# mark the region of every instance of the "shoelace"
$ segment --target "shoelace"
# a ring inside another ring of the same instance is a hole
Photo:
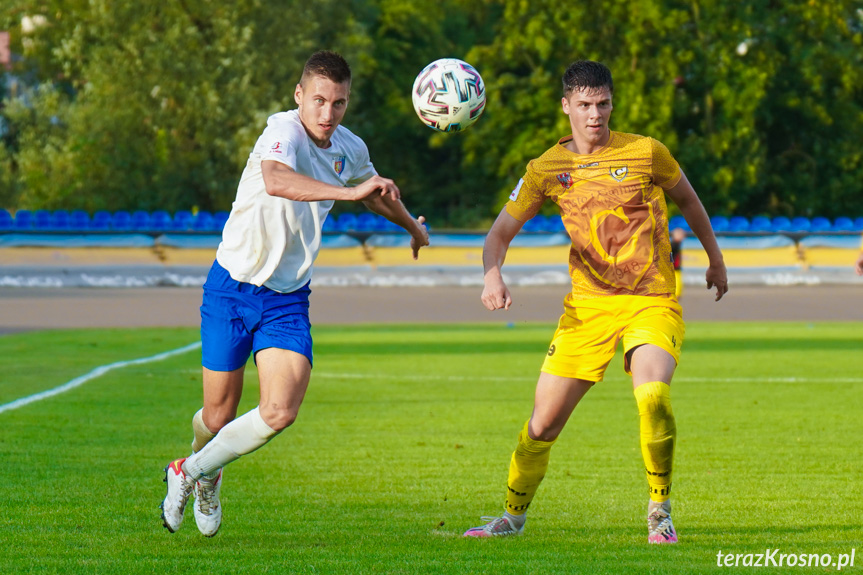
[[[481,520],[488,523],[482,528],[489,532],[515,531],[509,523],[503,517],[481,516]]]
[[[672,523],[669,515],[657,512],[653,512],[648,518],[650,530],[651,534],[670,534],[673,530]],[[657,522],[654,528],[653,522]]]
[[[215,493],[215,482],[213,481],[199,480],[198,482],[200,487],[197,494],[199,502],[200,511],[205,515],[210,515],[213,510],[213,501]]]

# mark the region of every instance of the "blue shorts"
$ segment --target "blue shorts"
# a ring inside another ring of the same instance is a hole
[[[201,317],[202,366],[213,371],[232,371],[245,365],[250,355],[266,348],[276,348],[290,350],[305,356],[312,364],[312,342],[308,312],[310,288],[307,284],[291,293],[280,293],[265,287],[236,281],[218,262],[214,262],[204,285]]]

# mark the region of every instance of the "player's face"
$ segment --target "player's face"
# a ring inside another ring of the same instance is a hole
[[[569,116],[574,141],[578,148],[580,153],[590,153],[607,144],[610,134],[608,122],[613,108],[612,103],[612,92],[607,88],[588,88],[571,92],[569,97],[562,99],[563,112]]]
[[[347,108],[350,91],[350,82],[336,83],[319,75],[312,75],[296,86],[295,101],[299,108],[299,115],[305,130],[318,147],[327,148],[330,144],[330,138],[342,120]]]

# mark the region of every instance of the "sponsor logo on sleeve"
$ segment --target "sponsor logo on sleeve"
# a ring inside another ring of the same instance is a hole
[[[271,147],[269,153],[279,155],[286,155],[285,146],[280,142],[275,142]]]
[[[523,179],[520,179],[517,185],[510,195],[509,198],[510,201],[516,201],[519,194],[519,192],[523,184]]]

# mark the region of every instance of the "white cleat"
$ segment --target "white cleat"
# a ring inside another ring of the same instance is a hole
[[[648,542],[651,544],[676,544],[678,540],[677,534],[671,519],[671,505],[669,500],[660,503],[650,500],[648,507],[648,527],[649,533]]]
[[[164,527],[172,533],[176,532],[182,524],[185,507],[194,487],[195,482],[187,477],[182,469],[185,458],[171,462],[165,469],[165,481],[167,485],[167,495],[160,507],[162,511],[161,516]]]
[[[219,496],[222,479],[222,469],[213,480],[202,476],[196,483],[194,488],[195,492],[194,515],[199,531],[208,538],[216,535],[221,525],[222,513]]]
[[[471,537],[482,538],[520,535],[523,531],[524,525],[517,527],[513,524],[509,518],[505,516],[499,517],[482,517],[482,521],[488,521],[484,525],[471,528],[462,535],[465,537]]]

